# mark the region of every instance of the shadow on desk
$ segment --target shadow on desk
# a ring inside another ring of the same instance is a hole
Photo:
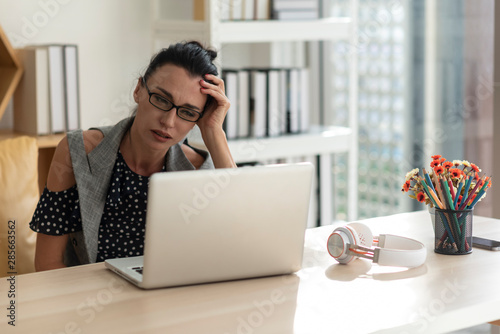
[[[357,259],[347,265],[337,263],[330,266],[326,269],[325,274],[330,280],[343,281],[352,281],[358,278],[366,278],[376,280],[387,281],[404,279],[417,277],[427,273],[427,266],[424,264],[418,267],[414,268],[391,267],[385,266],[380,266],[363,259]]]

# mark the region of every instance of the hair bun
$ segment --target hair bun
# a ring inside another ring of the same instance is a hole
[[[186,45],[191,45],[196,46],[196,47],[201,49],[206,52],[209,57],[210,57],[210,61],[212,61],[217,58],[218,54],[219,53],[215,50],[211,48],[204,47],[200,42],[193,40],[188,42],[187,41]]]

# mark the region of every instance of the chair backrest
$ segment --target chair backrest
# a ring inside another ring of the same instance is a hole
[[[28,226],[39,199],[38,176],[38,148],[36,138],[23,136],[0,141],[0,277],[10,276],[11,271],[20,274],[34,272],[34,257],[36,241],[36,234]]]

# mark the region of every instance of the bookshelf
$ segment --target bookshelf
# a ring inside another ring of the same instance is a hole
[[[220,0],[193,0],[195,19],[166,19],[161,17],[163,0],[154,0],[151,5],[152,21],[153,49],[155,51],[166,45],[183,40],[199,40],[219,50],[220,59],[223,59],[224,45],[235,43],[310,42],[314,41],[351,40],[354,31],[352,22],[350,18],[326,18],[313,20],[289,21],[264,20],[240,21],[219,21],[221,6]],[[331,154],[342,152],[353,152],[355,136],[350,128],[317,126],[304,133],[276,137],[254,138],[229,140],[229,146],[234,158],[237,163],[261,161],[267,161],[275,159],[293,159],[303,156],[319,156],[318,172],[321,184],[319,198],[319,221],[321,225],[328,225],[332,223],[332,214],[330,204],[332,200],[331,178],[332,160]],[[202,147],[201,138],[195,135],[191,142],[194,146]],[[319,71],[317,63],[309,66],[316,70],[310,75],[319,78]],[[355,187],[355,178],[349,177],[350,187]]]
[[[23,71],[22,67],[15,54],[15,52],[1,26],[0,27],[0,119],[1,119],[14,92],[21,78]]]
[[[16,89],[23,75],[23,69],[16,52],[10,44],[3,30],[0,25],[0,119],[1,119],[9,102],[13,96]],[[51,161],[57,145],[64,136],[64,134],[58,134],[42,136],[35,136],[23,133],[17,132],[12,129],[2,129],[0,132],[0,140],[10,139],[22,136],[27,136],[36,137],[39,149],[38,160],[39,190],[42,191],[45,185]]]

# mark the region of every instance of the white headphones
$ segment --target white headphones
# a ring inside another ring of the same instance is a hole
[[[424,245],[420,242],[409,238],[386,234],[374,237],[368,226],[361,223],[352,223],[335,229],[328,239],[327,246],[329,254],[341,264],[346,264],[359,257],[369,259],[380,265],[388,266],[409,267],[417,267],[421,265],[425,262],[427,253]]]

